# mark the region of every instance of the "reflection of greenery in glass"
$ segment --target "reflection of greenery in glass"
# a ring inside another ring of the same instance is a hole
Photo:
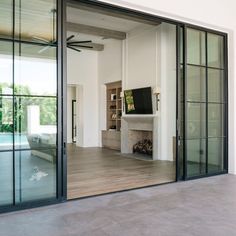
[[[46,97],[27,97],[21,96],[23,97],[16,97],[14,107],[15,105],[15,116],[14,114],[15,122],[15,126],[17,130],[20,129],[21,132],[27,131],[27,107],[31,105],[39,106],[40,112],[40,125],[56,125],[57,121],[56,102],[56,98]],[[12,132],[13,124],[13,108],[12,97],[0,97],[0,132]],[[14,93],[19,93],[26,95],[31,95],[29,88],[26,86],[17,85],[14,89]],[[2,83],[0,86],[0,91],[2,94],[2,89],[5,87],[11,88],[13,86],[8,86]]]
[[[29,88],[26,86],[19,85],[15,85],[14,88],[14,93],[16,94],[31,95]]]
[[[3,99],[0,99],[0,132],[12,132],[13,130],[13,118],[12,103],[12,99],[7,97]]]
[[[4,88],[12,88],[12,84],[10,87],[7,83],[0,83],[0,94],[3,94]]]
[[[130,112],[135,110],[134,101],[132,93],[132,91],[130,90],[126,91],[125,90],[125,94],[127,106],[127,111]]]

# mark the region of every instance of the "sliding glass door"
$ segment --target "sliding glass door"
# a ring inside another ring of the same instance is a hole
[[[58,45],[57,34],[57,0],[40,1],[36,0],[2,0],[0,3],[0,20],[1,24],[0,29],[0,206],[11,205],[19,205],[28,202],[49,199],[56,199],[57,195],[57,165],[58,161],[57,149],[58,137],[57,132],[58,128],[57,103],[58,105],[57,80],[58,76],[57,49]]]
[[[180,140],[182,140],[182,155],[184,162],[184,169],[183,174],[185,179],[226,172],[227,170],[227,77],[226,44],[226,36],[224,35],[188,27],[182,29],[182,40],[180,40],[182,50],[180,62],[180,85],[180,93],[182,93],[182,98],[179,107],[182,112],[183,129],[181,131]]]

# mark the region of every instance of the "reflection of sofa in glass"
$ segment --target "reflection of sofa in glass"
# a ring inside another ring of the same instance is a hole
[[[30,134],[32,135],[27,135],[27,137],[31,151],[32,155],[36,156],[43,159],[51,162],[54,163],[56,162],[56,134]]]

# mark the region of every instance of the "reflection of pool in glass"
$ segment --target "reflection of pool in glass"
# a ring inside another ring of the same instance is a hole
[[[0,146],[12,146],[13,140],[13,134],[0,134]],[[21,145],[21,146],[23,145],[28,147],[29,145],[26,135],[22,134],[15,134],[14,139],[15,137],[15,145]]]
[[[1,182],[0,195],[0,205],[11,204],[13,203],[13,172],[15,172],[16,176],[15,186],[16,194],[15,193],[17,203],[25,202],[34,200],[38,200],[48,198],[55,198],[56,194],[56,164],[42,158],[33,155],[31,150],[25,150],[23,151],[16,151],[15,156],[14,171],[13,168],[13,156],[12,151],[0,152],[0,178]],[[2,136],[0,134],[0,139]]]

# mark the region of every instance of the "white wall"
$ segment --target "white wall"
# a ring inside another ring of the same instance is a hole
[[[122,41],[109,39],[109,41],[105,44],[104,51],[98,52],[98,81],[99,103],[99,133],[100,147],[101,145],[101,130],[106,130],[106,118],[107,120],[106,113],[106,88],[105,84],[117,81],[121,81],[122,79]]]
[[[174,151],[173,142],[173,137],[176,137],[176,36],[176,30],[175,26],[168,24],[164,23],[158,28],[157,37],[157,56],[158,66],[157,73],[158,75],[157,84],[160,89],[160,99],[158,113],[158,147],[159,151],[158,153],[159,159],[164,160],[168,160],[173,161],[174,157],[173,155]]]
[[[102,51],[98,52],[98,70],[99,82],[104,84],[107,83],[118,81],[122,79],[122,41],[118,40],[111,40],[110,38],[109,42],[106,43],[104,47],[104,51]]]
[[[126,47],[126,53],[125,58],[126,62],[125,71],[126,69],[125,76],[124,85],[124,89],[131,89],[150,86],[155,87],[156,85],[157,67],[156,54],[156,35],[157,27],[150,27],[146,29],[137,29],[127,34],[127,37],[125,45]]]
[[[77,136],[78,140],[77,145],[84,147],[93,147],[99,145],[98,134],[98,77],[98,68],[97,59],[98,57],[97,52],[93,51],[84,50],[80,53],[67,49],[67,83],[72,84],[77,86],[77,93],[76,98],[78,106],[78,118],[79,118],[77,126],[78,127],[77,132],[78,132]]]
[[[196,1],[195,2],[187,0],[171,1],[173,0],[130,0],[99,0],[102,2],[107,2],[134,9],[146,12],[149,12],[157,15],[187,22],[194,22],[199,24],[211,26],[215,28],[219,28],[220,27],[235,30],[236,22],[232,20],[235,15],[235,0],[227,0],[227,2],[220,0],[210,0],[206,1],[202,0]],[[222,17],[222,10],[224,10],[224,14]]]

